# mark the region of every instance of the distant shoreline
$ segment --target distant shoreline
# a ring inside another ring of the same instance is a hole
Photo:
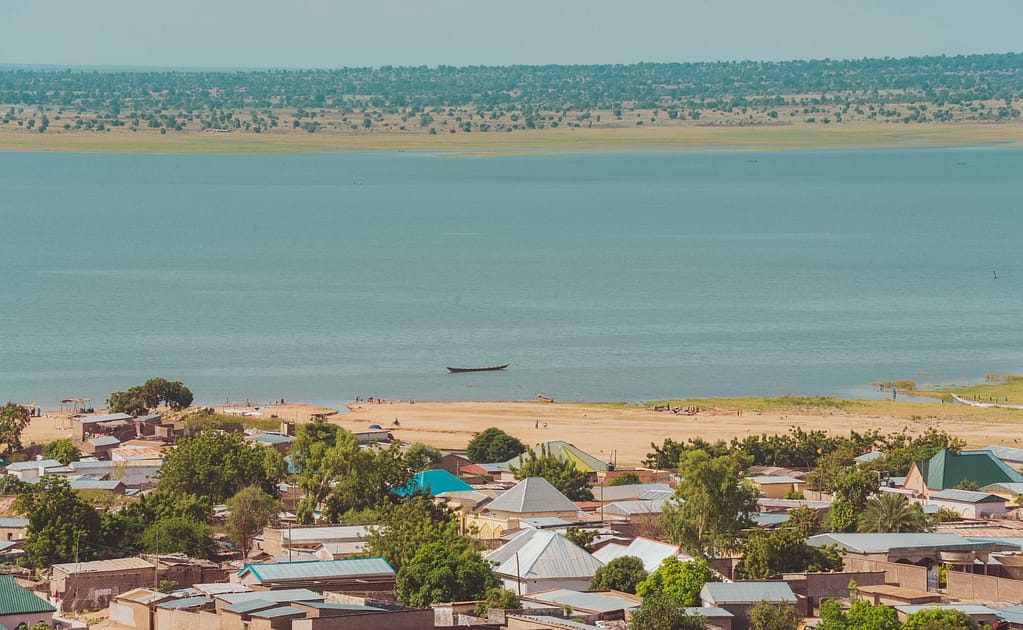
[[[132,132],[124,130],[98,132],[50,130],[43,134],[22,130],[0,129],[0,152],[14,152],[202,154],[264,154],[414,151],[491,156],[524,152],[571,153],[686,151],[775,151],[837,149],[973,147],[1023,148],[1023,122],[912,125],[844,123],[840,125],[728,126],[687,126],[632,128],[562,129],[441,135],[434,136],[419,132],[378,132],[359,134],[308,133],[287,131],[258,134],[239,132],[224,133],[180,132],[161,134],[149,130]]]

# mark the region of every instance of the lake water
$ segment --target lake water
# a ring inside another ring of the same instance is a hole
[[[1023,151],[992,149],[898,149],[870,151],[521,155],[484,158],[408,153],[264,156],[0,154],[0,399],[51,404],[63,397],[88,396],[96,400],[155,375],[184,381],[202,402],[280,398],[335,404],[358,395],[410,399],[533,399],[541,392],[560,400],[646,400],[678,396],[807,394],[871,395],[870,381],[908,377],[924,382],[976,382],[987,372],[1023,372]],[[448,376],[444,366],[482,366],[512,362],[507,371]]]

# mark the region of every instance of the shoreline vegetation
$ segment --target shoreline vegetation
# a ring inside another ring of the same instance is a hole
[[[783,150],[963,146],[1023,147],[1023,53],[847,60],[803,60],[771,62],[643,63],[629,65],[414,67],[349,68],[312,70],[182,71],[0,68],[0,151],[124,152],[141,153],[295,153],[357,151],[426,151],[492,155],[525,151],[560,152],[726,150]]]
[[[874,400],[795,396],[685,399],[644,402],[640,404],[612,402],[467,401],[440,402],[396,400],[350,403],[347,413],[300,403],[265,406],[260,417],[235,417],[237,421],[262,430],[275,430],[281,420],[304,422],[316,414],[351,431],[365,430],[370,424],[380,424],[402,442],[422,442],[441,449],[461,449],[478,432],[495,425],[529,445],[552,440],[568,441],[595,455],[626,465],[640,463],[655,445],[669,437],[676,441],[699,437],[710,442],[752,435],[786,434],[794,427],[837,435],[874,430],[887,434],[899,430],[915,436],[935,428],[963,440],[970,449],[995,444],[1019,446],[1017,437],[1023,424],[1023,409],[980,407],[919,399],[924,395],[949,400],[952,392],[967,398],[1008,398],[1010,404],[1023,402],[1023,377],[1008,375],[988,375],[983,384],[964,386],[937,386],[907,390],[896,398]],[[45,443],[69,436],[73,425],[68,412],[48,412],[32,421],[25,433],[24,443]],[[194,414],[195,408],[165,415]],[[215,411],[223,415],[225,409],[218,406]]]

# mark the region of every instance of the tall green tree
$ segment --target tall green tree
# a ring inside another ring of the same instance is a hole
[[[490,427],[477,435],[467,445],[467,455],[472,461],[478,463],[486,463],[505,462],[525,452],[526,448],[522,442],[496,427]]]
[[[433,542],[419,547],[412,557],[396,572],[395,595],[398,601],[419,608],[427,608],[435,602],[466,601],[482,599],[489,590],[497,587],[500,582],[490,566],[481,556],[477,549],[466,541],[459,545],[455,545]]]
[[[820,608],[821,622],[816,626],[817,630],[899,630],[902,626],[895,609],[884,605],[874,605],[863,599],[858,599],[851,604],[847,611],[843,611],[841,604],[834,600],[826,600],[821,603]]]
[[[29,425],[31,418],[31,413],[27,408],[12,402],[7,402],[0,410],[0,441],[6,448],[6,452],[9,453],[20,450],[22,446],[21,438],[23,430]]]
[[[902,626],[903,630],[977,630],[981,628],[980,624],[965,613],[959,610],[943,608],[932,608],[918,611],[908,615]]]
[[[276,525],[279,520],[279,515],[283,508],[281,502],[274,496],[269,495],[259,488],[254,486],[250,486],[241,490],[227,501],[227,508],[229,513],[226,523],[226,531],[233,541],[241,548],[243,556],[247,556],[253,536],[269,525]]]
[[[615,590],[634,594],[639,583],[646,579],[648,574],[641,559],[635,556],[624,555],[613,559],[605,565],[597,569],[590,585],[590,590]]]
[[[268,493],[275,493],[277,485],[284,476],[286,469],[283,459],[276,450],[246,443],[240,433],[207,429],[193,435],[180,438],[167,456],[159,474],[158,488],[162,491],[208,497],[213,503],[223,502],[246,486],[256,485]]]
[[[544,445],[539,456],[535,450],[528,451],[517,468],[513,467],[516,479],[523,479],[531,477],[541,477],[545,479],[572,501],[588,501],[594,498],[590,488],[589,475],[585,472],[578,469],[573,461],[566,459],[559,459]]]
[[[364,539],[367,552],[371,555],[383,557],[395,568],[399,569],[412,558],[416,550],[432,543],[438,543],[456,548],[465,543],[465,537],[460,534],[455,512],[434,502],[431,497],[421,494],[414,494],[402,498],[397,504],[381,506],[377,526],[370,527]]]
[[[127,413],[133,415],[142,415],[157,407],[162,403],[174,410],[179,410],[189,407],[193,401],[193,394],[181,381],[169,381],[159,376],[148,380],[144,384],[131,387],[125,391],[112,392],[108,398],[108,406],[112,412]]]
[[[709,627],[707,618],[701,615],[688,613],[685,609],[669,598],[658,595],[645,596],[643,602],[632,612],[630,630],[704,630]]]
[[[638,475],[634,472],[629,471],[613,479],[608,485],[609,487],[613,487],[629,485],[637,485],[642,483]]]
[[[757,511],[757,491],[751,483],[743,479],[743,473],[748,462],[739,452],[714,458],[701,450],[683,451],[679,464],[680,481],[676,488],[673,501],[669,501],[663,509],[661,521],[672,542],[693,554],[705,557],[718,552],[732,550],[738,546],[737,538],[742,530],[752,525],[752,517]]]
[[[825,518],[825,527],[832,532],[844,532],[851,531],[856,528],[856,520],[858,516],[866,507],[867,499],[879,490],[879,479],[877,474],[870,470],[866,470],[854,467],[848,467],[835,474],[832,478],[825,480],[825,484],[834,496],[832,507]]]
[[[77,461],[81,459],[81,451],[70,439],[64,438],[45,444],[41,452],[45,458],[55,459],[65,466],[73,461]]]
[[[708,567],[706,560],[699,559],[683,562],[673,555],[663,560],[660,566],[642,581],[637,584],[636,594],[645,598],[649,596],[660,596],[677,606],[687,607],[698,606],[700,593],[704,585],[709,582],[718,582],[722,579]]]
[[[904,495],[889,493],[882,493],[867,499],[865,508],[858,517],[858,531],[863,532],[890,533],[902,533],[923,532],[928,528],[928,520],[919,504],[910,504]]]
[[[792,604],[761,601],[751,607],[747,613],[752,630],[798,630],[802,622],[802,617]]]
[[[408,469],[410,473],[417,473],[421,471],[426,470],[442,461],[443,456],[440,450],[426,444],[417,442],[410,445],[406,450],[404,454],[405,465]]]
[[[100,517],[96,510],[77,495],[64,477],[47,475],[15,498],[13,505],[15,511],[26,516],[28,520],[26,538],[23,547],[33,565],[37,567],[45,567],[57,563],[92,559],[96,554],[96,548],[92,543],[98,540],[100,529]]]
[[[738,569],[740,574],[747,579],[763,579],[782,573],[792,573],[830,571],[841,570],[843,566],[842,554],[834,547],[813,547],[808,545],[802,530],[795,528],[785,528],[772,531],[755,531],[748,536],[743,545],[743,556]]]
[[[145,530],[141,537],[141,546],[146,552],[162,554],[173,553],[182,553],[195,558],[210,558],[213,548],[213,530],[209,524],[181,517],[172,517],[151,523]]]

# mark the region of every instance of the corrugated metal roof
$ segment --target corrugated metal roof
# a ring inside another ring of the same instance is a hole
[[[251,592],[250,587],[237,583],[210,583],[194,584],[191,588],[209,595],[216,595],[230,593],[244,593]]]
[[[125,420],[129,420],[133,419],[133,416],[122,413],[110,413],[106,414],[101,414],[77,418],[78,421],[82,424],[88,424],[112,421]]]
[[[952,604],[950,605],[898,605],[892,606],[898,611],[908,615],[924,610],[935,609],[955,610],[962,612],[967,615],[992,615],[997,614],[995,610],[983,605],[975,604]]]
[[[101,469],[113,468],[113,463],[108,461],[90,460],[79,460],[81,461],[70,462],[68,466],[74,470],[96,469],[103,468]]]
[[[201,596],[195,596],[171,600],[163,603],[157,604],[157,608],[172,609],[187,609],[200,607],[212,604],[212,599]]]
[[[380,557],[354,559],[268,564],[249,564],[238,573],[239,577],[249,571],[261,581],[289,580],[294,579],[310,579],[367,575],[392,575],[396,572],[387,561]]]
[[[106,572],[115,572],[130,571],[144,569],[154,570],[154,565],[146,560],[132,557],[108,560],[84,562],[78,563],[66,563],[53,565],[53,569],[59,569],[65,573],[70,574],[76,574]]]
[[[822,546],[834,544],[843,549],[859,553],[886,553],[892,551],[904,551],[918,549],[931,549],[953,551],[964,551],[991,548],[990,544],[972,541],[962,536],[944,533],[829,533],[812,536],[806,540],[810,546]]]
[[[535,532],[529,540],[495,569],[495,573],[508,577],[518,577],[526,579],[567,578],[591,578],[595,571],[604,564],[586,551],[559,534],[544,530],[532,530]]]
[[[947,489],[931,494],[929,498],[939,500],[954,501],[973,504],[978,503],[1004,503],[1005,499],[989,493],[956,489]]]
[[[794,484],[804,484],[805,481],[796,479],[791,477],[763,475],[756,476],[747,478],[758,485]]]
[[[941,449],[931,459],[914,463],[921,473],[928,488],[937,489],[953,488],[967,479],[981,486],[1003,482],[1023,482],[1023,475],[1014,470],[988,450],[962,451],[957,454]]]
[[[685,562],[693,558],[676,546],[642,537],[637,537],[628,546],[610,544],[593,553],[596,558],[605,564],[618,557],[625,556],[635,556],[643,561],[644,569],[649,572],[656,570],[666,558],[674,556]]]
[[[307,589],[284,589],[271,591],[247,592],[241,592],[214,594],[214,597],[231,605],[243,602],[259,599],[276,603],[284,602],[313,601],[322,601],[325,596]]]
[[[989,450],[996,457],[1002,460],[1014,462],[1023,463],[1023,449],[999,445],[989,445],[980,450]]]
[[[487,505],[484,509],[488,511],[498,511],[512,513],[539,513],[572,512],[577,511],[577,506],[545,479],[541,477],[529,477],[521,481],[505,493]]]
[[[593,493],[597,499],[605,502],[642,499],[645,493],[652,491],[667,491],[670,495],[673,491],[667,484],[659,483],[647,483],[645,484],[634,484],[618,486],[596,486],[592,488]]]
[[[0,518],[0,527],[7,528],[13,528],[26,527],[28,523],[28,519],[22,518],[2,517],[4,518]]]
[[[383,608],[365,605],[347,604],[320,602],[300,602],[301,605],[310,607],[315,609],[326,610],[346,610],[353,611],[376,612],[388,612]]]
[[[1004,482],[1002,483],[998,483],[990,484],[981,488],[982,491],[995,493],[1000,492],[1016,496],[1023,494],[1023,483],[1019,482]]]
[[[405,496],[417,491],[427,493],[433,496],[446,492],[469,491],[474,490],[470,485],[443,469],[432,469],[416,473],[406,486],[391,491],[400,496]]]
[[[542,615],[511,615],[514,617],[537,622],[560,628],[572,630],[604,630],[599,626],[586,624],[558,617]]]
[[[278,606],[281,602],[277,601],[259,598],[255,598],[244,601],[231,604],[223,607],[223,610],[230,613],[243,614],[253,611],[271,608]]]
[[[59,461],[52,459],[45,459],[22,462],[11,463],[7,468],[8,471],[15,470],[15,471],[28,470],[40,468],[52,468],[61,467],[62,465]]]
[[[667,499],[652,501],[639,500],[633,501],[621,501],[608,504],[602,508],[605,513],[621,515],[646,514],[660,514]]]
[[[101,480],[84,478],[68,480],[72,490],[97,490],[114,491],[123,485],[119,480]]]
[[[684,607],[683,609],[686,615],[698,615],[709,618],[724,618],[733,617],[734,615],[725,609],[718,607],[704,606],[702,607]]]
[[[540,444],[530,450],[538,457],[542,456],[544,450],[559,460],[572,462],[578,470],[585,472],[605,471],[609,469],[609,464],[583,451],[574,445],[564,441],[557,440]],[[502,470],[511,470],[512,467],[519,468],[528,456],[524,453],[502,464]]]
[[[289,530],[282,530],[282,540],[286,543],[305,543],[350,540],[358,540],[367,534],[366,526],[361,525],[354,526],[306,527],[296,527]]]
[[[788,584],[784,582],[752,582],[716,583],[706,583],[701,591],[700,597],[704,602],[712,604],[754,604],[761,601],[776,602],[796,602],[796,598]]]
[[[277,618],[295,615],[305,616],[305,611],[301,609],[290,606],[282,606],[275,608],[254,612],[250,615],[253,617],[262,618]]]
[[[101,446],[110,446],[120,444],[121,440],[113,436],[105,436],[101,437],[95,438],[88,440],[89,445],[100,447]]]
[[[56,608],[29,590],[17,584],[13,576],[9,575],[0,575],[0,614],[9,615],[54,612]]]
[[[630,609],[640,606],[637,602],[614,595],[610,593],[584,592],[567,589],[556,589],[552,590],[530,593],[528,597],[539,602],[556,606],[569,606],[574,611],[581,611],[599,613]]]

